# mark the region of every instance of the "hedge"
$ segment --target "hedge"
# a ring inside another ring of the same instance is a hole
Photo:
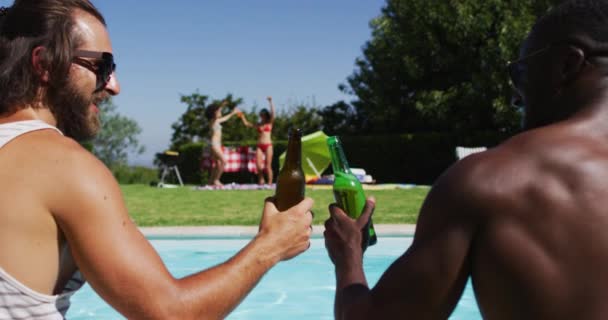
[[[110,168],[116,180],[121,184],[155,184],[158,180],[158,170],[150,168],[139,166],[116,165]]]
[[[455,146],[482,146],[491,147],[508,137],[504,134],[493,132],[479,132],[473,134],[459,135],[451,133],[426,133],[391,135],[359,136],[341,136],[343,146],[351,167],[363,168],[379,183],[397,183],[430,184],[445,170],[456,161]],[[178,167],[185,183],[192,184],[207,184],[208,175],[200,171],[202,149],[207,146],[203,143],[192,143],[184,145],[177,150],[180,154],[180,161]],[[258,180],[255,175],[247,172],[225,173],[222,177],[223,182],[254,183]],[[278,173],[279,155],[286,150],[287,141],[274,141],[273,169],[275,173],[275,179]],[[255,141],[225,142],[226,146],[248,145],[254,147]]]
[[[456,161],[455,148],[459,146],[475,147],[480,146],[492,147],[505,139],[505,135],[494,133],[485,133],[481,132],[464,136],[442,133],[429,133],[375,136],[345,136],[341,139],[351,167],[363,168],[379,183],[407,183],[428,185],[433,183],[438,176]]]

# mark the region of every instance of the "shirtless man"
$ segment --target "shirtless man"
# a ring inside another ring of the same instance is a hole
[[[259,232],[249,244],[225,263],[180,279],[171,275],[154,249],[129,218],[119,187],[108,169],[75,141],[92,136],[99,129],[97,105],[105,98],[119,93],[111,44],[103,18],[88,0],[17,0],[9,10],[0,9],[0,180],[2,184],[0,195],[0,319],[63,319],[69,305],[69,297],[82,283],[81,273],[104,300],[129,319],[222,319],[239,304],[268,270],[280,261],[292,258],[309,248],[312,200],[306,199],[285,214],[279,213],[270,199],[265,202]]]
[[[566,1],[537,22],[522,47],[520,59],[509,65],[512,80],[523,101],[526,131],[483,153],[472,155],[456,163],[437,180],[423,205],[411,247],[392,264],[373,288],[369,290],[362,267],[361,236],[359,231],[375,206],[374,200],[369,198],[365,213],[359,221],[351,220],[333,205],[330,209],[331,217],[326,223],[326,245],[336,269],[337,287],[335,306],[336,319],[447,319],[459,300],[468,277],[472,278],[474,290],[482,316],[489,319],[606,319],[608,312],[608,172],[608,1]]]

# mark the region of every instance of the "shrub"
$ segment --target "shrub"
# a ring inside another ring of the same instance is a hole
[[[120,184],[149,184],[158,181],[158,170],[154,168],[150,168],[139,166],[134,166],[118,165],[111,168],[111,170],[114,176]]]
[[[493,132],[478,132],[459,135],[451,133],[432,132],[424,133],[392,135],[356,136],[340,136],[351,167],[363,168],[380,183],[399,183],[432,184],[436,178],[452,164],[456,161],[455,146],[481,146],[492,147],[506,138],[505,134]],[[200,171],[200,166],[202,150],[206,145],[202,143],[189,143],[176,150],[180,153],[180,161],[178,166],[184,183],[193,184],[206,184],[209,174]],[[226,182],[247,183],[254,183],[258,180],[254,174],[246,172],[224,173],[222,180]],[[274,150],[273,167],[275,179],[278,174],[279,168],[279,156],[286,150],[287,141],[273,141]],[[255,146],[256,141],[241,141],[239,142],[226,142],[225,146],[240,146],[244,145]]]

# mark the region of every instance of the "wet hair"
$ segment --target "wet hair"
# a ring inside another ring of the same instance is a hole
[[[533,27],[528,40],[530,43],[529,51],[534,50],[553,42],[566,41],[570,40],[574,38],[586,37],[593,41],[595,47],[604,47],[608,46],[608,0],[570,0],[563,2],[559,5],[553,8],[538,20]]]
[[[269,121],[270,119],[270,113],[268,109],[264,108],[262,109],[261,109],[259,113],[259,114],[264,118],[260,120]]]
[[[15,0],[14,4],[9,8],[0,9],[0,114],[12,114],[35,100],[39,89],[42,84],[40,75],[35,69],[31,62],[33,50],[38,47],[44,47],[41,57],[43,66],[49,75],[49,87],[53,90],[61,90],[67,82],[74,51],[83,41],[82,36],[75,31],[74,11],[80,10],[92,15],[105,26],[105,19],[89,0]]]
[[[220,104],[210,104],[205,110],[205,116],[209,121],[213,120],[218,109],[222,107],[221,106]]]

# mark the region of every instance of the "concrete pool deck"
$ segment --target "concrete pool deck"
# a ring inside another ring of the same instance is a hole
[[[258,226],[178,226],[174,227],[141,227],[139,228],[146,237],[179,237],[214,236],[219,237],[223,236],[234,237],[253,237],[258,231]],[[381,224],[374,225],[377,235],[382,236],[413,236],[415,229],[415,225],[403,224]],[[313,236],[323,236],[324,225],[313,225]]]

